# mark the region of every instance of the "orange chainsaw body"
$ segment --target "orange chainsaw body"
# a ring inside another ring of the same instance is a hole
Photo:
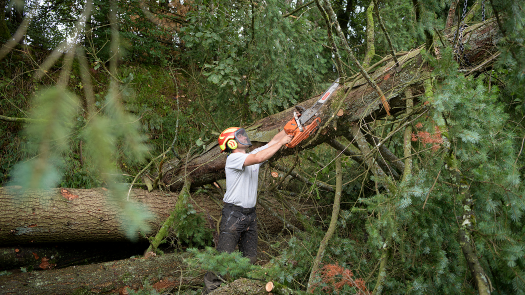
[[[284,126],[285,133],[289,135],[293,135],[293,138],[290,143],[285,145],[289,148],[293,148],[305,139],[309,137],[309,135],[313,133],[319,125],[321,121],[320,117],[316,117],[307,127],[303,127],[303,131],[300,131],[295,118],[293,118]]]
[[[294,117],[289,121],[286,124],[284,128],[286,134],[293,135],[293,139],[286,145],[288,148],[292,148],[296,146],[301,142],[310,136],[319,127],[321,120],[318,116],[318,111],[324,104],[333,93],[335,92],[339,85],[339,77],[330,87],[317,101],[313,106],[306,110],[300,106],[296,106],[296,108],[299,112],[294,111],[293,113]],[[306,126],[307,122],[311,122],[310,124]],[[302,117],[301,119],[298,117]],[[313,119],[313,121],[309,121]]]

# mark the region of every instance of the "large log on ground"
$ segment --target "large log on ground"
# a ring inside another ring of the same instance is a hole
[[[156,257],[144,258],[134,258],[97,264],[70,267],[56,270],[37,271],[0,276],[0,294],[64,294],[109,293],[118,292],[127,286],[135,290],[141,288],[145,281],[158,290],[170,290],[181,285],[182,290],[189,288],[201,288],[203,271],[196,269],[189,269],[181,256],[177,254],[168,254]]]
[[[332,97],[319,111],[319,116],[322,121],[320,130],[308,140],[293,149],[283,149],[274,156],[273,160],[292,154],[299,150],[311,148],[332,138],[341,136],[348,132],[350,125],[355,124],[362,120],[367,121],[387,116],[378,94],[366,81],[360,74],[353,77],[347,78]],[[423,86],[424,81],[430,78],[433,69],[425,62],[422,53],[423,47],[399,54],[398,58],[400,65],[396,67],[393,60],[387,58],[369,69],[369,75],[386,96],[392,109],[392,115],[396,116],[405,110],[405,89],[411,88],[413,96],[417,97],[424,93]],[[173,191],[178,191],[182,187],[185,177],[192,177],[192,185],[199,186],[224,178],[225,155],[221,153],[216,141],[209,144],[203,153],[198,156],[191,158],[186,164],[186,159],[175,159],[166,163],[162,168],[162,182]],[[465,54],[469,59],[469,66],[459,69],[464,73],[480,72],[489,67],[498,55],[496,44],[501,37],[496,21],[492,19],[472,26],[465,30],[461,41],[465,43]],[[269,141],[293,116],[294,107],[264,118],[256,122],[248,131],[249,136],[256,147]],[[445,46],[450,47],[455,42],[453,33],[447,36],[436,38],[432,50],[438,57]],[[319,97],[316,96],[298,105],[306,108],[312,106]]]
[[[107,191],[103,189],[56,189],[48,191],[36,191],[28,192],[24,195],[17,195],[15,190],[8,188],[0,188],[0,205],[2,209],[0,216],[0,245],[30,244],[55,242],[72,242],[123,241],[127,240],[119,218],[120,210],[109,203],[106,195]],[[176,201],[176,194],[159,192],[149,192],[142,190],[133,190],[132,200],[145,205],[156,216],[149,222],[152,231],[158,228],[169,214]],[[143,239],[142,234],[138,237]]]
[[[105,195],[108,192],[103,189],[56,189],[46,192],[30,192],[24,197],[15,195],[9,188],[0,188],[0,207],[3,211],[0,215],[0,246],[46,243],[71,242],[110,242],[129,241],[125,235],[119,219],[120,210],[109,204]],[[173,209],[177,200],[177,194],[173,193],[157,191],[150,192],[139,189],[133,189],[131,200],[145,205],[155,216],[149,223],[152,231],[138,235],[138,241],[146,241],[145,236],[155,234]],[[220,201],[204,194],[195,194],[192,198],[194,209],[208,220],[210,228],[215,229],[221,214]],[[282,223],[263,207],[258,206],[257,212],[260,226],[270,233],[276,234],[283,229]]]

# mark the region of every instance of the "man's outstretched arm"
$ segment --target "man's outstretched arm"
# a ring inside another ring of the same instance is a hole
[[[276,134],[268,144],[269,147],[277,143],[284,137],[287,135],[283,128],[283,130]]]
[[[283,130],[283,135],[279,136],[280,140],[274,143],[270,146],[269,142],[269,147],[265,149],[254,154],[249,154],[247,158],[246,158],[244,162],[244,166],[248,166],[256,164],[261,163],[269,159],[284,145],[288,143],[292,140],[293,136],[285,134]],[[271,140],[273,141],[280,133]]]

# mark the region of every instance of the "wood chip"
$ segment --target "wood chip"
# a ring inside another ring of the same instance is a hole
[[[65,198],[70,201],[74,199],[79,198],[79,196],[74,194],[73,194],[67,190],[63,188],[61,188],[60,191],[61,195]]]
[[[146,257],[146,259],[151,257],[155,257],[156,255],[157,254],[152,251],[147,252],[144,256],[145,259]]]
[[[344,114],[344,110],[342,109],[341,109],[337,112],[337,116],[340,117]]]

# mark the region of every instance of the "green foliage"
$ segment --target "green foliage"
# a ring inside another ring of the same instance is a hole
[[[119,15],[120,45],[121,53],[126,61],[149,64],[159,64],[165,66],[178,51],[177,45],[173,40],[173,33],[172,29],[166,28],[151,21],[144,13],[140,6],[141,1],[135,0],[130,1],[118,2]],[[86,36],[86,44],[92,54],[102,61],[106,61],[111,58],[110,43],[111,29],[109,25],[109,20],[107,16],[110,10],[110,1],[95,0],[94,3],[94,8],[91,26],[93,31]],[[157,14],[160,19],[170,19],[170,14],[174,13],[173,9],[165,10],[158,2],[152,1],[148,1],[148,10]]]
[[[20,7],[18,7],[21,16],[22,11],[27,16],[29,12],[35,13],[27,30],[27,40],[34,46],[46,49],[55,49],[67,36],[67,32],[72,31],[75,23],[71,21],[79,16],[85,1],[71,0],[57,2],[51,1],[39,2],[41,1],[27,1]],[[19,17],[13,12],[12,17],[13,22],[10,22],[10,29],[13,35],[21,24],[22,17]]]
[[[388,268],[393,270],[388,276],[384,291],[390,293],[403,288],[415,293],[436,292],[447,294],[473,292],[472,286],[463,282],[462,274],[469,271],[465,263],[451,263],[464,260],[457,238],[456,216],[463,214],[462,200],[455,185],[455,176],[447,171],[447,154],[443,154],[449,143],[451,151],[457,156],[457,165],[468,182],[475,206],[475,231],[473,235],[476,243],[478,257],[488,257],[481,260],[483,264],[500,271],[491,273],[491,281],[499,283],[498,290],[506,294],[513,293],[516,274],[521,271],[523,248],[519,244],[521,231],[511,230],[520,226],[525,206],[519,194],[522,186],[520,176],[514,166],[516,152],[513,140],[513,134],[508,127],[508,116],[504,111],[504,106],[498,102],[499,89],[493,86],[490,92],[483,83],[486,79],[449,75],[447,79],[435,83],[434,96],[428,98],[433,108],[432,114],[421,122],[420,130],[431,131],[441,128],[448,141],[442,141],[440,150],[423,152],[412,176],[387,194],[380,194],[360,200],[376,218],[369,219],[366,225],[369,238],[367,243],[376,259],[380,258],[381,250],[385,244],[394,251]],[[435,72],[436,76],[449,70],[444,67]],[[492,250],[495,245],[500,249],[497,253]],[[395,269],[404,269],[403,273],[396,273]],[[442,62],[447,63],[446,57]]]
[[[291,238],[286,247],[282,251],[278,257],[272,260],[273,267],[267,270],[269,276],[273,278],[279,282],[292,288],[299,289],[301,285],[305,285],[308,281],[311,267],[314,257],[312,257],[312,253],[316,253],[317,249],[322,238],[321,233],[309,233],[310,238],[305,240],[300,240],[294,237]],[[280,247],[280,245],[273,245],[276,247]]]
[[[15,191],[23,196],[26,189],[47,189],[55,187],[60,183],[90,186],[103,184],[109,188],[111,204],[121,210],[123,225],[130,239],[136,238],[138,231],[146,231],[148,226],[145,221],[151,217],[149,212],[136,204],[127,201],[127,189],[121,185],[120,173],[117,166],[118,152],[131,163],[140,163],[144,161],[148,148],[145,137],[142,133],[140,124],[136,118],[124,110],[117,92],[110,90],[106,98],[104,113],[99,113],[90,117],[85,121],[80,115],[79,100],[75,94],[61,87],[50,87],[35,93],[28,123],[24,132],[24,138],[27,138],[27,155],[30,159],[17,164],[10,172],[11,179],[9,184],[21,187]],[[84,155],[72,152],[71,145],[79,146],[79,139],[85,148]],[[79,166],[73,160],[76,156],[80,162],[82,156],[87,165]],[[61,181],[64,171],[69,174]]]
[[[11,272],[4,270],[5,271],[0,271],[0,276],[2,276],[7,275],[5,276],[12,274]]]
[[[493,268],[497,267],[500,271],[493,274],[496,281],[509,283],[499,285],[502,290],[513,290],[509,280],[516,278],[517,272],[523,271],[523,261],[517,261],[523,259],[524,249],[519,245],[521,230],[517,231],[512,229],[521,227],[525,204],[521,198],[520,192],[523,186],[520,175],[514,164],[516,160],[516,152],[513,137],[512,129],[508,127],[508,116],[504,111],[504,105],[498,103],[498,88],[493,86],[491,92],[482,84],[483,78],[473,79],[459,77],[445,80],[440,94],[436,96],[436,103],[440,107],[449,127],[449,133],[453,141],[455,153],[460,161],[459,166],[464,175],[471,184],[471,192],[475,202],[476,222],[475,226],[479,231],[479,237],[476,241],[477,249],[480,256],[488,256],[487,261]],[[496,253],[490,249],[496,244],[504,251]],[[456,98],[450,101],[451,96]]]
[[[255,6],[234,2],[230,5],[223,3],[221,9],[217,9],[213,6],[205,6],[204,1],[197,1],[195,10],[187,15],[191,25],[182,29],[183,39],[190,50],[185,53],[186,61],[203,65],[210,91],[206,95],[213,105],[226,114],[231,114],[231,106],[241,110],[239,116],[249,112],[271,114],[293,105],[301,99],[306,98],[315,88],[315,84],[320,82],[322,75],[328,72],[330,67],[329,58],[319,42],[312,40],[324,40],[327,34],[311,21],[312,12],[308,11],[300,18],[282,18],[282,11],[289,9],[286,3],[281,1],[272,1]]]
[[[131,239],[136,239],[139,231],[147,232],[149,228],[146,221],[152,217],[150,213],[139,205],[126,200],[127,196],[127,190],[119,181],[118,172],[115,161],[116,157],[116,145],[120,136],[129,141],[129,135],[137,134],[137,121],[132,119],[130,115],[119,114],[119,110],[109,108],[117,118],[110,118],[98,115],[92,117],[85,129],[83,135],[86,142],[86,150],[87,158],[94,166],[99,175],[101,175],[105,182],[110,188],[110,196],[112,203],[122,209],[124,213],[121,217],[127,236]],[[130,154],[139,155],[146,149],[139,136],[139,142],[135,137],[134,141],[139,145],[132,148]],[[113,128],[108,128],[108,126],[113,126]]]
[[[185,76],[176,74],[181,69],[171,68],[167,69],[156,66],[129,66],[122,67],[121,76],[126,77],[134,76],[121,88],[128,94],[125,98],[125,106],[127,110],[140,118],[141,127],[143,132],[148,135],[148,142],[151,146],[151,155],[159,154],[167,149],[177,134],[175,149],[180,154],[189,149],[205,127],[201,122],[209,125],[210,121],[197,113],[202,110],[192,96],[180,90],[177,98],[177,87],[190,87],[190,83]],[[177,131],[177,118],[180,122]],[[176,81],[172,78],[176,75]],[[126,164],[132,166],[131,162]]]
[[[238,278],[245,277],[252,271],[259,267],[251,264],[250,259],[242,256],[240,252],[236,251],[231,253],[221,252],[217,252],[214,248],[206,247],[205,251],[200,251],[194,248],[187,249],[189,252],[195,256],[186,260],[189,265],[199,267],[208,271],[214,272],[223,276],[228,275],[233,280]]]
[[[76,188],[86,188],[86,189],[99,187],[103,185],[103,183],[101,179],[92,166],[88,163],[84,163],[84,165],[80,165],[78,153],[72,153],[64,160],[63,174],[62,172],[63,177],[60,183],[60,187]]]
[[[498,21],[503,37],[498,44],[501,53],[494,71],[490,74],[500,81],[505,81],[502,90],[502,99],[508,107],[510,113],[520,119],[525,113],[525,73],[523,70],[525,66],[525,53],[522,45],[524,41],[525,31],[525,13],[522,6],[519,2],[506,0],[491,1],[491,8],[493,8],[493,13],[498,15]]]
[[[398,51],[409,50],[420,45],[420,41],[414,33],[415,26],[414,25],[415,19],[413,15],[413,6],[411,2],[407,1],[399,1],[395,2],[391,1],[387,1],[383,3],[379,3],[379,10],[387,31],[388,31],[391,36],[394,48]],[[377,24],[376,32],[377,40],[379,47],[376,43],[376,52],[380,55],[384,55],[389,53],[389,46],[385,36]],[[375,14],[373,18],[377,18]]]
[[[75,95],[57,87],[44,90],[36,94],[34,99],[33,106],[30,117],[33,121],[27,125],[25,131],[27,137],[31,139],[29,148],[31,153],[37,157],[18,164],[13,168],[12,174],[13,176],[12,185],[20,186],[24,189],[48,189],[56,186],[60,182],[60,178],[59,168],[61,164],[60,157],[69,150],[68,138],[74,124],[74,117],[78,108],[78,99]]]
[[[128,237],[146,229],[147,210],[127,201],[127,188],[118,184],[123,181],[121,170],[134,175],[144,159],[165,150],[177,133],[176,150],[181,153],[195,146],[203,147],[209,131],[232,125],[245,125],[260,116],[278,112],[325,90],[322,81],[332,80],[335,75],[332,64],[324,21],[314,4],[287,18],[281,17],[295,6],[284,1],[250,2],[198,0],[187,7],[186,21],[176,33],[151,22],[139,6],[139,1],[119,2],[120,48],[125,50],[124,59],[129,62],[113,77],[119,81],[111,85],[107,65],[110,57],[109,3],[96,0],[89,29],[81,41],[88,53],[95,94],[95,112],[87,115],[79,108],[84,86],[75,71],[68,89],[50,88],[37,92],[30,117],[33,121],[22,135],[14,122],[0,127],[5,136],[0,141],[3,150],[1,166],[2,180],[28,188],[53,187],[57,185],[81,187],[107,186],[112,206],[121,211]],[[503,37],[498,46],[502,53],[493,69],[485,75],[459,76],[452,48],[443,48],[439,60],[426,53],[425,60],[434,69],[427,98],[430,111],[415,122],[413,149],[414,173],[403,182],[378,185],[379,195],[373,182],[383,183],[383,179],[369,177],[353,162],[345,161],[345,186],[336,236],[330,241],[323,264],[336,264],[367,280],[367,287],[374,286],[379,261],[386,248],[390,255],[383,293],[446,294],[475,293],[469,271],[457,238],[458,218],[463,212],[462,196],[458,192],[456,177],[447,168],[458,167],[474,200],[472,241],[479,259],[498,294],[522,294],[525,287],[525,250],[522,239],[524,234],[523,169],[525,161],[519,151],[522,145],[525,83],[523,42],[524,14],[520,1],[495,0],[485,3],[488,16],[498,15]],[[192,250],[193,264],[234,278],[247,275],[259,278],[268,276],[295,289],[303,289],[308,279],[312,261],[326,226],[333,195],[314,186],[303,188],[300,198],[307,197],[318,209],[309,222],[308,238],[299,235],[278,246],[280,254],[264,272],[237,253],[231,254]],[[379,3],[381,14],[397,51],[416,48],[430,35],[443,28],[449,7],[447,1],[426,0],[422,1],[389,1]],[[26,117],[28,94],[40,86],[25,86],[31,79],[35,54],[22,58],[13,55],[2,61],[0,85],[2,115]],[[63,1],[58,3],[43,3],[28,31],[26,42],[50,50],[63,40],[74,23],[63,20],[78,18],[83,2]],[[204,218],[188,203],[177,210],[174,231],[177,243],[199,247],[210,245],[211,237]],[[364,50],[364,9],[370,2],[352,1],[351,12],[345,5],[351,1],[331,1],[343,24],[343,13],[350,15],[348,31],[350,45],[359,59]],[[302,152],[303,158],[311,157],[315,164],[302,160],[301,169],[313,180],[334,184],[331,160],[338,154],[326,147],[319,147],[311,152]],[[161,17],[173,17],[174,9],[149,0],[149,9]],[[390,53],[383,34],[376,27],[377,55]],[[394,135],[386,145],[400,156],[402,148],[401,135]],[[12,8],[7,16],[12,34],[20,23]],[[53,80],[58,67],[50,70],[46,79]],[[437,149],[427,149],[430,137]],[[37,2],[27,1],[26,12]],[[157,292],[147,288],[136,293]],[[27,158],[13,169],[11,164]],[[343,61],[351,64],[343,51]],[[385,125],[385,133],[395,127]]]
[[[176,210],[174,223],[172,229],[178,245],[180,246],[184,244],[190,247],[196,247],[200,248],[211,245],[213,241],[213,230],[207,227],[203,214],[198,214],[191,203],[186,202]]]

